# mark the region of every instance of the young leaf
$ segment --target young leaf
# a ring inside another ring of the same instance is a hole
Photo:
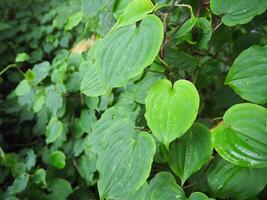
[[[235,92],[243,98],[254,103],[263,104],[267,103],[267,86],[266,88],[267,82],[267,46],[262,47],[258,46],[254,46],[247,49],[241,53],[235,61],[228,74],[225,83],[235,90]]]
[[[16,63],[21,62],[27,61],[31,58],[30,57],[27,53],[20,53],[16,55],[15,63],[16,61]]]
[[[59,151],[54,151],[50,154],[50,158],[51,162],[53,165],[54,166],[59,169],[63,169],[65,166],[65,154],[63,152]]]
[[[234,164],[245,167],[259,168],[263,167],[267,167],[267,132],[266,125],[267,113],[267,109],[258,105],[253,104],[249,103],[245,103],[239,104],[233,106],[227,110],[223,117],[224,123],[218,126],[212,130],[212,136],[213,144],[217,152],[226,160]]]
[[[46,133],[45,132],[46,136],[46,143],[48,144],[53,142],[62,134],[63,130],[63,125],[56,117],[52,117],[54,118],[51,118],[47,126]]]
[[[154,136],[168,148],[170,142],[179,137],[183,135],[191,126],[196,118],[198,112],[199,104],[199,96],[197,91],[194,85],[190,81],[182,80],[176,81],[173,86],[170,81],[166,80],[161,80],[154,84],[150,89],[145,101],[146,109],[145,117],[147,121],[149,128],[151,129]]]
[[[147,198],[145,199],[150,200],[162,200],[171,199],[186,200],[186,198],[183,190],[180,186],[176,184],[176,181],[172,174],[168,172],[160,172],[150,181],[148,191]]]
[[[210,7],[212,12],[217,15],[223,15],[222,20],[223,23],[228,26],[234,26],[238,24],[243,24],[247,23],[252,20],[255,16],[260,14],[264,12],[267,8],[267,2],[264,0],[215,0],[211,0],[210,3]]]
[[[126,26],[134,23],[144,18],[145,16],[153,11],[154,7],[153,2],[152,4],[151,0],[134,0],[130,2],[126,8],[123,13],[118,20],[117,25],[117,26],[121,27],[122,26]],[[115,26],[116,28],[116,25]]]
[[[218,157],[212,163],[208,171],[208,176],[207,178],[209,187],[212,193],[217,197],[224,199],[228,198],[245,199],[255,196],[265,187],[267,179],[267,168],[257,169],[245,168],[234,165]]]
[[[172,171],[179,177],[181,178],[182,186],[188,178],[195,172],[199,170],[204,164],[208,162],[211,156],[213,147],[212,149],[211,135],[209,129],[203,125],[199,123],[195,123],[188,132],[181,137],[178,141],[175,141],[170,144],[169,151],[165,149],[164,151],[163,151]]]

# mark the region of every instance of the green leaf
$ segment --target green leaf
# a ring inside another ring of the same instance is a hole
[[[58,178],[54,178],[52,182],[48,189],[50,192],[51,190],[51,194],[49,194],[49,199],[66,200],[67,200],[69,195],[73,192],[72,188],[69,182],[64,179]]]
[[[119,18],[117,24],[114,26],[117,27],[126,26],[134,23],[144,18],[150,13],[153,11],[154,7],[153,2],[152,4],[151,0],[133,0],[128,4],[123,13]]]
[[[34,112],[39,112],[42,108],[45,103],[45,97],[43,93],[38,93],[40,94],[36,94],[38,95],[36,100],[34,102],[34,106],[33,108]]]
[[[116,19],[120,19],[118,18],[123,14],[125,9],[132,0],[116,0],[113,7],[113,14]],[[0,26],[1,28],[1,23]]]
[[[65,26],[65,30],[70,30],[77,26],[82,20],[83,18],[83,12],[78,12],[74,14],[69,17],[68,20],[67,24]]]
[[[40,168],[41,169],[37,169],[34,174],[33,177],[33,182],[38,185],[40,184],[40,185],[44,186],[48,185],[46,183],[46,171],[44,169]]]
[[[207,181],[208,179],[208,185],[212,193],[217,197],[225,199],[227,198],[246,199],[255,196],[265,187],[267,179],[267,168],[257,169],[245,168],[234,165],[218,157],[211,165],[207,172],[208,174]]]
[[[188,178],[195,172],[201,169],[204,164],[208,162],[211,157],[212,151],[213,149],[211,139],[211,135],[209,129],[203,125],[199,123],[195,123],[187,133],[182,136],[179,140],[175,141],[170,144],[169,151],[167,150],[163,151],[172,170],[177,176],[181,178],[182,186]]]
[[[31,87],[27,80],[22,80],[17,87],[16,86],[15,92],[17,96],[23,96],[31,92]]]
[[[223,23],[228,26],[234,26],[238,24],[245,24],[252,20],[255,16],[260,14],[264,12],[266,10],[267,6],[267,2],[264,0],[215,0],[211,0],[210,3],[210,7],[212,12],[217,15],[223,15],[222,20]]]
[[[144,104],[145,102],[145,98],[147,95],[150,87],[156,82],[162,78],[162,75],[157,73],[149,72],[147,72],[143,79],[138,82],[134,84],[131,84],[127,85],[126,90],[130,92],[132,95],[135,101],[139,103]]]
[[[95,180],[94,173],[95,173],[97,169],[96,170],[97,155],[90,151],[90,153],[83,154],[77,161],[77,165],[78,171],[80,175],[85,181],[87,186],[90,186],[95,184],[96,182],[96,178]]]
[[[52,117],[54,118],[51,118],[47,126],[45,136],[46,134],[46,143],[48,144],[53,142],[59,137],[60,137],[63,132],[63,125],[56,117]]]
[[[209,198],[204,194],[200,192],[195,192],[191,194],[189,198],[189,200],[215,200],[213,198]]]
[[[185,22],[179,29],[175,34],[174,36],[176,39],[180,39],[182,38],[188,33],[192,30],[195,25],[197,21],[197,20],[198,19],[193,16]]]
[[[25,173],[23,173],[15,179],[11,186],[9,186],[7,190],[8,194],[13,195],[17,194],[24,191],[26,188],[28,184],[29,179],[29,175]]]
[[[45,103],[50,112],[54,115],[56,115],[58,111],[63,105],[63,99],[60,92],[53,84],[45,89]]]
[[[35,65],[34,66],[32,70],[34,72],[35,76],[35,83],[37,84],[39,83],[47,77],[51,68],[51,66],[49,62],[46,61]]]
[[[50,154],[50,158],[51,162],[53,165],[54,166],[59,169],[63,169],[65,166],[65,154],[63,152],[59,151],[54,151]]]
[[[162,23],[158,17],[154,15],[147,15],[141,22],[139,26],[133,25],[118,28],[112,31],[95,47],[93,55],[95,62],[94,64],[88,66],[88,72],[86,76],[83,76],[83,79],[81,87],[81,91],[88,96],[96,96],[103,95],[109,92],[111,88],[124,86],[130,79],[142,74],[144,68],[150,65],[158,54],[163,38],[163,27]]]
[[[146,181],[145,184],[140,187],[137,191],[131,192],[123,196],[122,199],[133,200],[146,200],[146,197],[148,188],[148,184]]]
[[[177,184],[175,179],[170,172],[160,172],[150,181],[149,185],[147,197],[146,199],[149,200],[164,200],[169,199],[186,200],[186,198],[183,189],[178,185]]]
[[[118,198],[124,195],[138,190],[145,182],[149,175],[154,154],[156,150],[156,146],[153,137],[147,133],[134,131],[132,126],[128,125],[132,123],[130,121],[121,119],[113,123],[105,129],[106,126],[98,127],[102,129],[102,135],[100,140],[102,140],[102,145],[97,149],[98,155],[97,168],[99,172],[98,188],[101,199],[108,198]]]
[[[205,50],[209,49],[208,48],[208,44],[211,39],[212,35],[212,26],[211,22],[204,17],[199,17],[201,18],[197,18],[196,24],[197,36],[196,43],[197,41],[197,48]]]
[[[183,135],[192,125],[197,116],[199,105],[199,96],[197,91],[194,85],[190,82],[186,80],[180,80],[175,82],[173,86],[169,80],[160,80],[150,88],[149,93],[145,100],[146,110],[145,116],[148,125],[152,132],[155,137],[167,147],[168,147],[170,142],[179,137]]]
[[[217,152],[225,159],[234,164],[245,167],[253,167],[258,168],[263,167],[267,167],[267,132],[266,125],[267,113],[267,109],[258,105],[248,103],[244,103],[235,105],[226,111],[223,118],[224,122],[212,130],[212,136],[213,144]]]
[[[82,109],[81,115],[79,121],[81,127],[84,132],[89,133],[90,133],[91,128],[93,124],[96,120],[95,112],[93,111],[88,110],[84,109],[83,111]]]
[[[240,54],[234,62],[227,76],[225,83],[235,90],[235,92],[243,98],[254,103],[263,104],[267,103],[267,86],[266,88],[267,82],[267,46],[262,47],[258,46],[254,46],[247,49]]]
[[[26,53],[20,53],[16,55],[15,63],[16,61],[16,63],[20,62],[24,62],[29,60],[30,58],[30,56]]]

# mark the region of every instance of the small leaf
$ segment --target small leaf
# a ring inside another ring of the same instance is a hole
[[[77,26],[82,20],[83,18],[83,12],[78,12],[74,14],[69,17],[68,20],[67,24],[65,26],[65,30],[70,30]]]
[[[30,91],[31,93],[31,87],[27,80],[22,80],[17,87],[16,86],[15,92],[17,96],[22,96],[28,94]]]
[[[63,152],[59,151],[54,151],[50,154],[50,158],[53,165],[54,166],[59,169],[63,169],[65,166],[65,154]]]
[[[85,181],[87,186],[90,186],[95,184],[97,180],[95,179],[94,174],[97,171],[96,166],[97,159],[97,155],[90,151],[90,153],[83,154],[77,161],[77,163],[78,171],[80,175]]]
[[[34,174],[33,177],[33,182],[38,185],[40,184],[40,185],[44,186],[48,185],[46,183],[46,171],[44,169],[40,168],[41,169],[37,169]]]
[[[11,186],[10,185],[7,189],[8,194],[13,195],[17,194],[24,191],[26,188],[28,184],[29,179],[29,175],[25,173],[23,173],[15,179]]]
[[[52,117],[54,118],[51,118],[48,125],[47,126],[46,131],[45,135],[46,133],[46,143],[48,144],[53,142],[62,134],[63,130],[63,125],[56,117]]]
[[[151,0],[132,0],[127,6],[124,11],[123,13],[119,18],[117,24],[117,26],[126,26],[134,23],[144,18],[145,16],[153,11],[154,7],[153,2],[152,4]]]
[[[48,189],[50,192],[51,190],[51,194],[49,194],[49,199],[65,200],[69,198],[67,197],[73,192],[72,188],[70,184],[67,180],[59,178],[54,178],[52,182]]]
[[[224,199],[230,198],[243,199],[247,199],[250,197],[256,196],[260,191],[264,189],[267,179],[267,168],[257,169],[245,168],[234,165],[218,157],[212,163],[208,171],[208,184],[211,191],[215,196]]]
[[[223,118],[224,122],[212,130],[212,136],[213,144],[217,152],[226,160],[234,164],[239,166],[256,168],[267,167],[267,132],[266,125],[267,113],[267,109],[258,105],[253,104],[249,103],[243,103],[241,104],[236,104],[226,111]]]
[[[149,128],[151,129],[154,136],[168,148],[170,142],[179,137],[183,135],[192,125],[197,116],[199,105],[199,96],[197,91],[194,85],[190,81],[182,80],[176,81],[173,86],[170,81],[166,80],[160,80],[150,88],[149,93],[145,100],[146,110],[145,117],[147,121]]]
[[[267,82],[267,46],[262,47],[258,46],[254,46],[247,49],[240,54],[234,62],[227,76],[225,83],[235,90],[235,92],[243,98],[254,103],[263,104],[267,103],[267,86],[266,88]]]
[[[163,151],[172,170],[177,176],[181,178],[182,186],[186,180],[195,172],[201,169],[204,164],[208,162],[211,156],[213,148],[212,149],[211,135],[208,128],[203,125],[199,123],[195,123],[187,133],[185,134],[177,141],[172,142],[170,145],[169,151],[167,150]]]
[[[35,76],[35,83],[37,84],[39,83],[47,77],[51,68],[51,64],[50,66],[49,62],[46,61],[35,65],[34,66],[32,70],[34,72]]]
[[[16,55],[15,63],[16,61],[16,63],[21,62],[27,61],[31,58],[30,57],[27,53],[20,53]]]
[[[97,119],[96,120],[95,112],[93,111],[88,110],[84,109],[83,111],[82,109],[81,115],[79,121],[81,127],[84,132],[89,133],[90,133],[91,129],[91,128],[93,124]]]
[[[50,112],[54,115],[56,115],[58,111],[63,105],[63,99],[60,92],[53,84],[45,89],[45,103]]]
[[[170,172],[160,172],[150,181],[149,185],[147,197],[146,199],[149,200],[162,200],[171,199],[186,200],[185,194],[182,188],[178,185],[177,184],[175,179]]]

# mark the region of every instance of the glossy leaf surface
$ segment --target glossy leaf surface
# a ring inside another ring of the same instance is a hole
[[[263,104],[267,102],[267,86],[266,88],[267,82],[267,46],[262,47],[260,46],[254,46],[247,49],[240,54],[234,62],[227,76],[225,83],[231,87],[239,95],[246,100],[256,103]]]
[[[267,109],[258,105],[248,103],[244,103],[235,105],[226,111],[223,118],[224,122],[212,130],[212,134],[213,144],[217,152],[225,159],[237,165],[245,167],[250,167],[259,168],[267,166],[267,131],[266,127],[267,117]]]

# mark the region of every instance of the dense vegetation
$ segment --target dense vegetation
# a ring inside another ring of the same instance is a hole
[[[0,2],[0,185],[0,199],[7,200],[25,199],[32,200],[86,200],[90,199],[143,200],[204,200],[213,199],[262,200],[267,199],[267,6],[267,0],[109,0],[9,0]]]

